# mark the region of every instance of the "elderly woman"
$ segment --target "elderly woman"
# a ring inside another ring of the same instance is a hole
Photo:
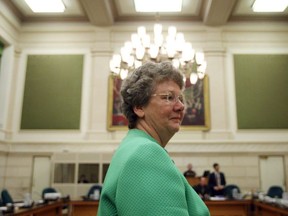
[[[135,70],[123,83],[121,89],[122,101],[122,110],[129,123],[129,130],[113,157],[106,176],[99,204],[98,216],[110,216],[114,215],[125,216],[165,216],[180,216],[197,215],[205,216],[210,214],[206,206],[195,191],[190,186],[183,175],[175,165],[164,148],[175,133],[179,131],[184,112],[184,101],[182,92],[184,84],[182,75],[169,62],[159,63],[160,64],[149,62]]]

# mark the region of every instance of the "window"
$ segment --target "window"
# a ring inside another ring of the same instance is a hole
[[[56,165],[55,163],[54,176],[54,183],[74,183],[75,171],[75,164],[71,163],[65,163],[61,164],[57,163]]]
[[[99,183],[99,164],[79,164],[78,177],[78,183]]]

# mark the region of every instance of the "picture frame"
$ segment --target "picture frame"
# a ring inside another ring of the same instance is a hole
[[[189,79],[186,80],[185,85],[184,93],[185,97],[185,104],[186,110],[183,121],[182,120],[181,130],[200,130],[205,131],[210,129],[210,113],[208,77],[206,74],[203,79],[199,79],[196,84],[192,85]],[[121,98],[120,91],[122,80],[119,76],[113,75],[112,74],[109,76],[108,87],[108,102],[107,125],[107,130],[110,131],[124,130],[128,130],[128,121],[121,112]]]
[[[210,114],[209,91],[209,79],[206,74],[203,79],[198,79],[196,84],[191,84],[189,79],[186,79],[184,92],[185,100],[185,113],[184,118],[181,125],[181,130],[195,130],[206,131],[210,130],[211,125],[210,122]]]
[[[124,130],[128,130],[128,122],[125,116],[122,114],[120,106],[121,106],[121,99],[120,90],[122,82],[122,80],[119,76],[111,74],[109,75],[108,86],[108,103],[107,124],[107,130],[109,131]]]

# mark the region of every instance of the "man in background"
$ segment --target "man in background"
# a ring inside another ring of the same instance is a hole
[[[211,195],[214,196],[224,196],[224,188],[226,184],[226,181],[224,173],[220,172],[220,167],[218,163],[215,163],[213,164],[214,172],[209,175],[209,179],[208,184],[210,186],[211,190]]]
[[[207,177],[206,179],[203,175],[200,179],[199,185],[198,183],[197,185],[193,187],[196,192],[201,198],[201,199],[206,200],[208,200],[210,196],[210,188],[207,183]]]
[[[194,177],[192,178],[196,177],[196,173],[197,172],[193,171],[193,167],[191,163],[190,162],[187,166],[187,170],[183,173],[185,177]]]

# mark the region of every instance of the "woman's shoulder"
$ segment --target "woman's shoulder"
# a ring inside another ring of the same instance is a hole
[[[136,163],[137,164],[147,164],[156,162],[156,161],[171,160],[166,150],[161,146],[153,139],[150,139],[149,135],[142,134],[140,130],[139,136],[135,136],[138,132],[132,134],[132,137],[129,133],[123,140],[118,148],[115,153],[112,160],[118,164],[119,165],[124,165]]]
[[[149,135],[143,131],[135,129],[131,130],[130,130],[126,136],[122,141],[120,145],[119,149],[124,148],[126,148],[132,150],[132,151],[142,149],[142,150],[146,150],[148,151],[154,149],[158,149],[162,151],[165,151],[156,140]]]
[[[135,138],[137,139],[130,140],[123,143],[121,143],[121,145],[119,149],[119,151],[123,152],[124,150],[126,153],[127,154],[131,154],[139,156],[144,155],[142,156],[149,154],[147,155],[154,154],[163,154],[168,155],[165,149],[162,147],[156,142],[152,141],[148,139],[142,138]]]
[[[132,139],[127,139],[121,143],[118,150],[117,151],[117,157],[119,157],[128,161],[132,162],[136,160],[137,161],[146,161],[147,163],[147,159],[154,159],[158,158],[158,160],[160,159],[164,159],[166,158],[170,160],[170,158],[166,150],[155,141],[148,138],[144,136],[145,137],[141,136],[139,137],[135,137]]]

